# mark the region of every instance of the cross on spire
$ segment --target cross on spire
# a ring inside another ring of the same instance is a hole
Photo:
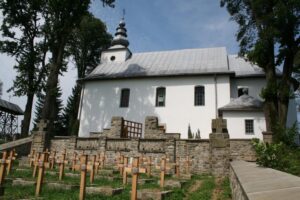
[[[125,18],[125,13],[126,15],[125,10],[124,8],[122,11],[122,18],[124,21]]]

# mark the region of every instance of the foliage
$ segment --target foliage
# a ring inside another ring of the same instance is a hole
[[[13,91],[13,94],[17,96],[27,96],[27,101],[24,114],[24,119],[22,125],[22,135],[26,136],[28,134],[31,117],[31,112],[35,93],[39,92],[44,84],[47,70],[47,65],[44,64],[46,51],[45,43],[46,39],[42,33],[42,24],[40,16],[45,2],[44,0],[29,0],[31,1],[14,0],[10,1],[0,0],[0,8],[3,14],[3,22],[0,30],[2,34],[3,38],[0,42],[0,52],[14,57],[16,61],[14,68],[16,70],[17,74],[13,82],[13,86],[7,91]]]
[[[257,138],[252,140],[252,143],[256,152],[257,158],[257,163],[262,166],[266,167],[275,168],[273,169],[283,170],[287,168],[289,164],[285,158],[286,152],[287,154],[286,147],[282,142],[278,143],[271,143],[273,144],[265,143],[260,141]]]
[[[195,135],[195,139],[201,139],[200,130],[198,128],[197,131],[194,135]]]
[[[194,137],[194,136],[191,130],[190,123],[188,126],[188,139],[193,139]]]
[[[226,7],[232,19],[238,24],[239,28],[236,35],[240,46],[240,55],[259,66],[265,71],[267,83],[262,93],[265,100],[265,111],[268,131],[275,131],[276,123],[280,123],[281,126],[285,126],[286,122],[290,96],[290,89],[292,85],[292,72],[298,73],[299,69],[299,65],[295,63],[299,55],[300,45],[300,36],[299,32],[300,22],[300,1],[294,0],[277,0],[273,1],[267,0],[221,0],[221,5]],[[282,68],[282,76],[277,77],[275,73],[278,67]]]
[[[75,66],[77,69],[77,75],[79,79],[84,77],[90,72],[99,64],[101,51],[109,46],[111,42],[112,37],[107,31],[106,27],[102,21],[96,18],[91,14],[89,13],[82,18],[80,25],[73,30],[72,37],[69,42],[68,47],[68,53],[71,55],[75,62]],[[80,100],[81,86],[76,84],[74,88],[72,89],[72,93],[69,97],[63,115],[63,123],[66,130],[65,135],[77,135],[78,131],[78,123],[79,123],[77,119]]]
[[[54,136],[60,135],[64,135],[64,130],[62,122],[62,112],[63,106],[61,98],[62,93],[60,87],[58,87],[56,93],[56,101],[54,106],[52,107],[55,109],[54,128],[52,132],[50,133]],[[41,111],[44,104],[45,98],[45,94],[41,92],[37,95],[38,99],[36,106],[34,122],[34,127],[36,127],[37,123],[42,119],[41,116]]]
[[[291,147],[291,148],[296,146],[295,141],[297,134],[298,136],[298,130],[297,125],[295,122],[292,127],[288,128],[282,127],[279,123],[275,128],[276,134],[274,134],[274,141],[276,142],[280,142],[284,143],[287,147]]]

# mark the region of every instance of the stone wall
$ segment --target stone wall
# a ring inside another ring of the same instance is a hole
[[[180,167],[181,171],[185,171],[185,162],[188,155],[191,161],[191,165],[190,168],[192,173],[199,174],[212,172],[212,167],[224,170],[224,165],[218,164],[221,166],[212,165],[212,155],[224,157],[224,152],[229,158],[229,153],[228,149],[219,149],[212,154],[212,149],[210,140],[206,139],[195,140],[191,139],[134,139],[112,138],[103,137],[93,138],[60,137],[56,137],[51,140],[51,150],[55,150],[61,152],[65,149],[67,149],[68,157],[70,160],[74,151],[80,153],[84,152],[88,154],[97,154],[104,151],[108,157],[108,162],[113,164],[117,151],[127,156],[139,156],[144,155],[153,157],[153,159],[158,159],[167,154],[172,162],[179,156],[180,162]],[[235,160],[250,160],[254,158],[255,153],[251,146],[251,140],[230,140],[230,157]],[[221,159],[215,160],[214,162],[223,160]]]

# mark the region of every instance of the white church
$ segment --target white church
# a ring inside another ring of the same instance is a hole
[[[129,48],[124,20],[121,20],[110,48],[101,53],[101,63],[85,78],[80,80],[83,87],[78,117],[80,122],[79,137],[89,137],[91,132],[102,132],[105,128],[110,128],[111,118],[115,116],[122,116],[124,119],[144,123],[145,116],[157,116],[161,125],[165,128],[167,133],[180,133],[182,138],[187,138],[189,124],[193,133],[200,129],[201,138],[206,139],[211,131],[211,120],[221,115],[226,120],[230,138],[262,138],[262,132],[266,130],[266,124],[263,109],[263,103],[260,97],[260,91],[266,85],[265,75],[262,69],[234,55],[228,55],[225,47],[198,49],[188,49],[139,53],[132,53]],[[297,121],[295,101],[291,99],[288,116],[288,126]]]

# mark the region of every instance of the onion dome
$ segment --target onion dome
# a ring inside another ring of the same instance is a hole
[[[129,41],[127,39],[127,31],[125,27],[126,23],[125,25],[125,22],[123,17],[122,19],[119,24],[120,25],[116,28],[116,32],[114,37],[112,41],[112,45],[121,45],[125,47],[128,47],[129,45]]]

